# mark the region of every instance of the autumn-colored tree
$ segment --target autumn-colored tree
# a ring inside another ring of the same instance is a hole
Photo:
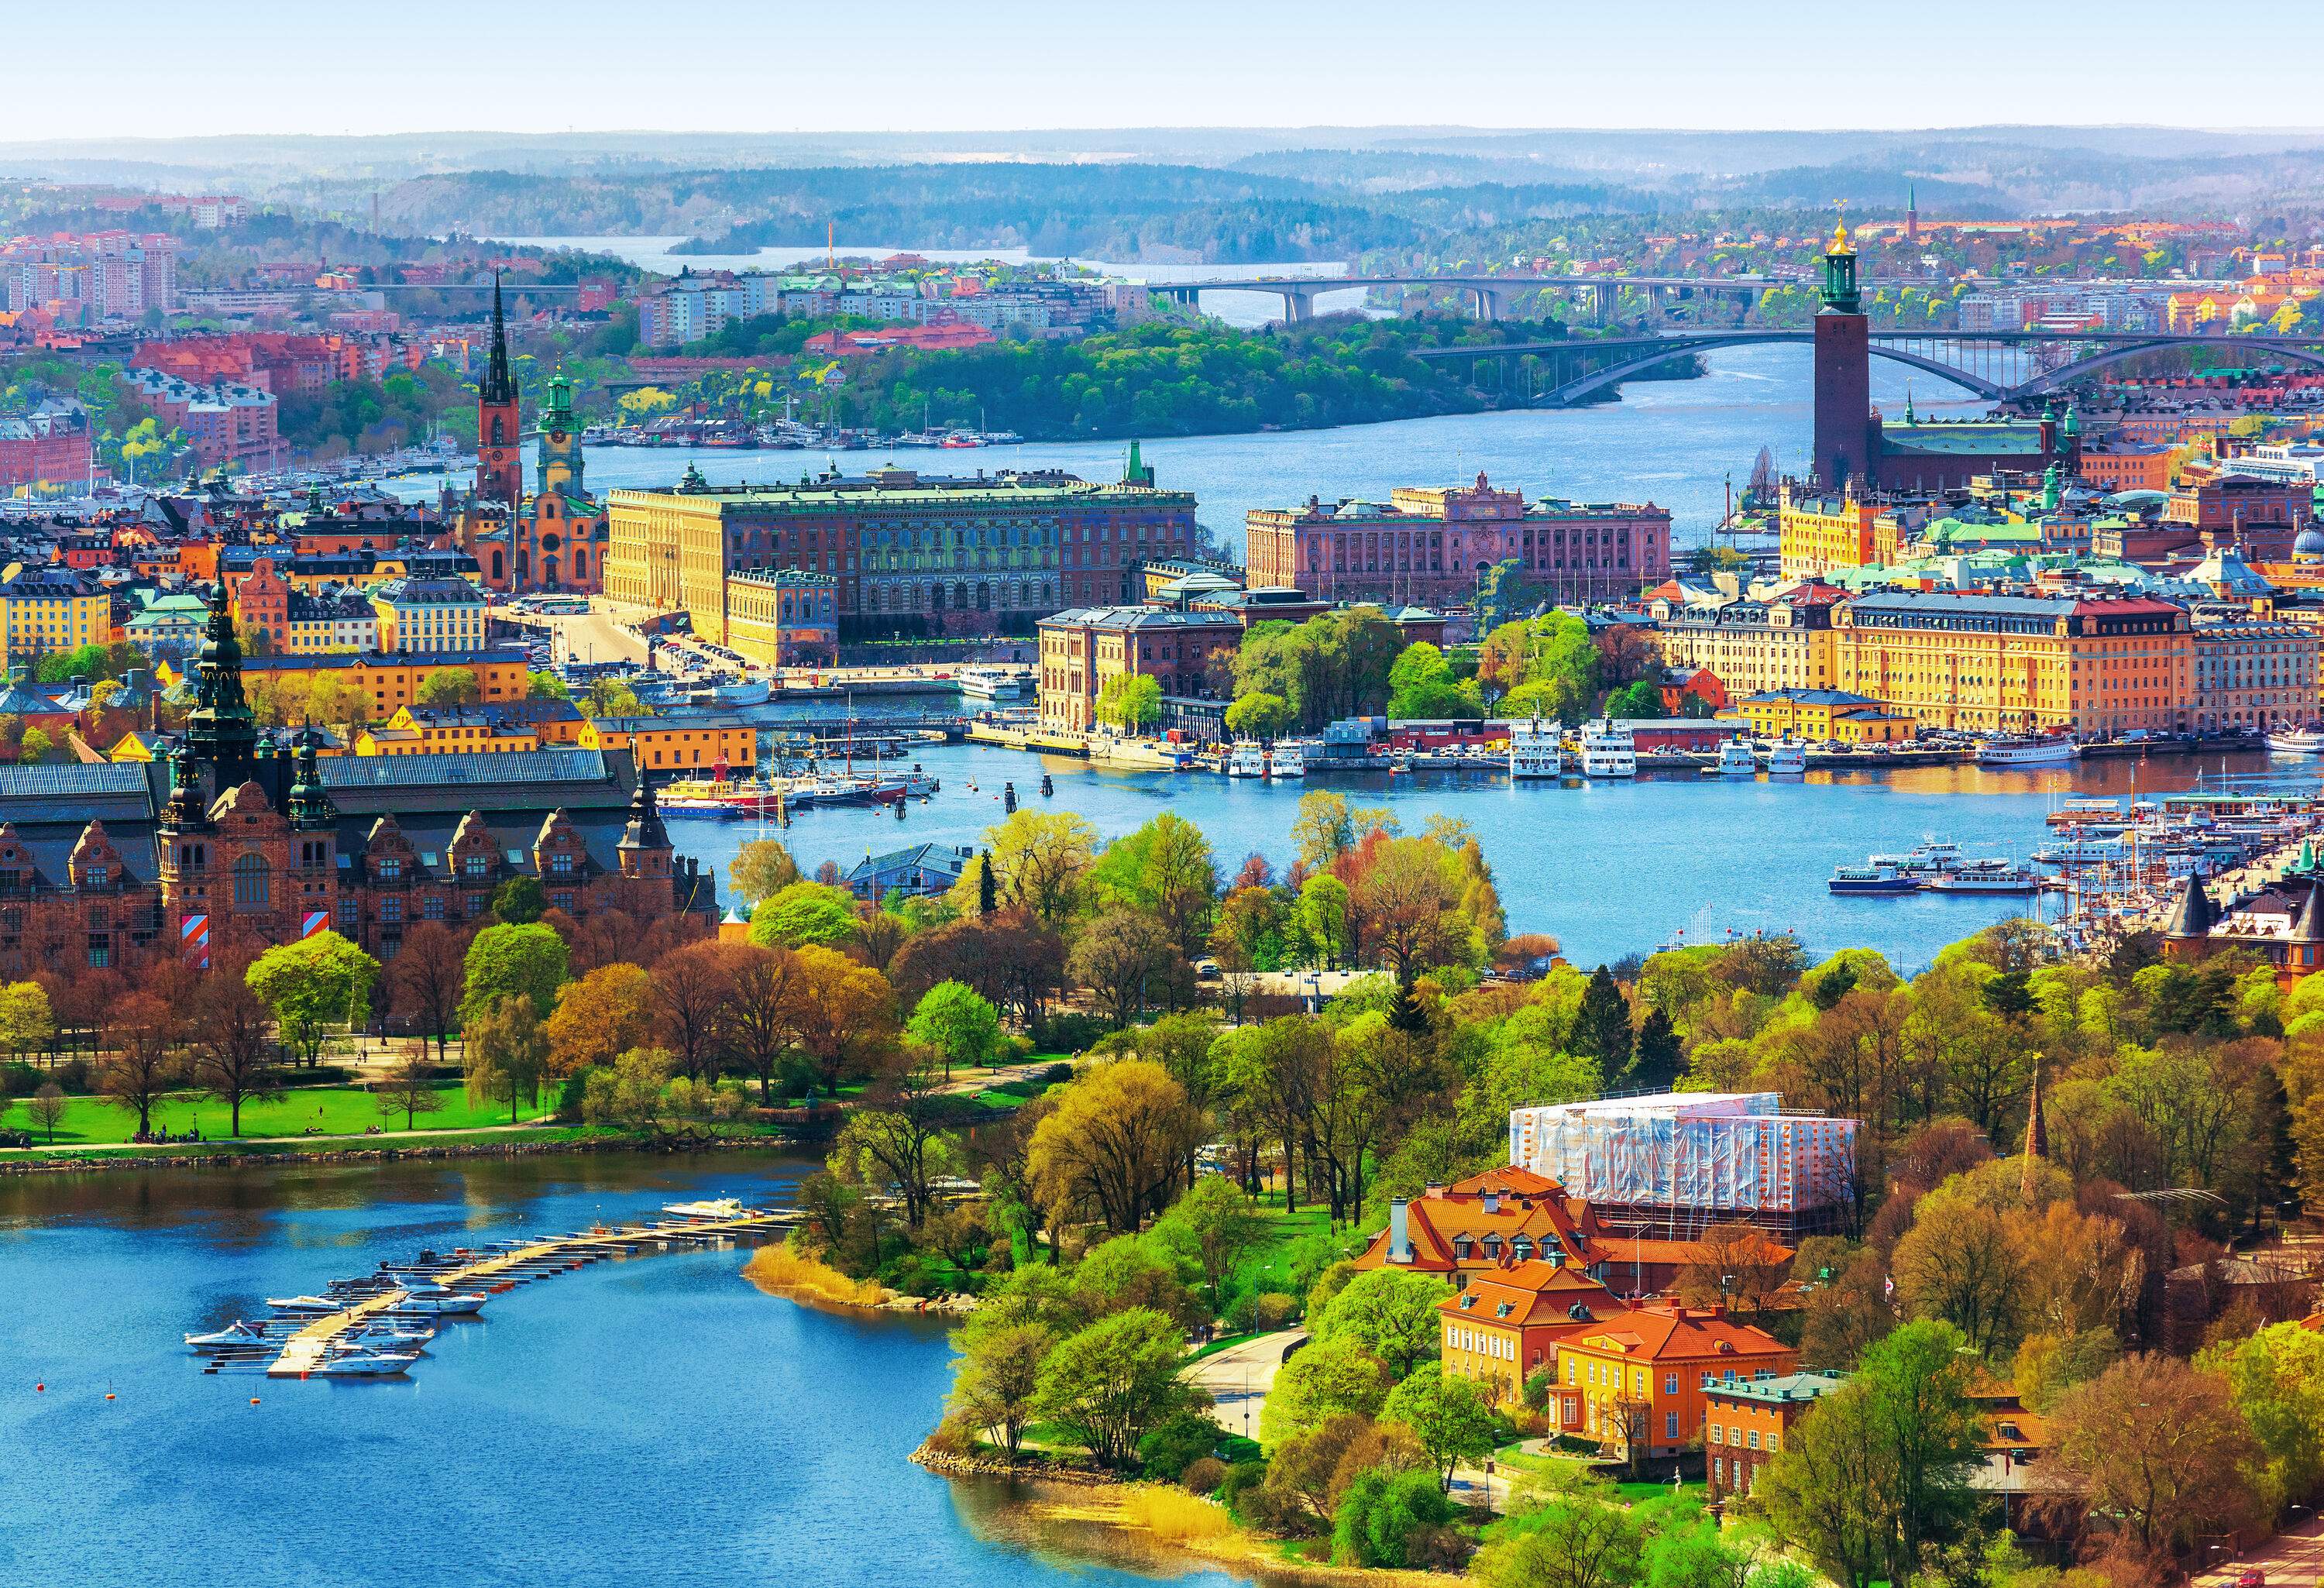
[[[484,1010],[472,1011],[464,1024],[464,1050],[466,1093],[473,1105],[496,1094],[508,1098],[513,1123],[522,1102],[535,1097],[549,1058],[549,1038],[530,998],[510,993]]]
[[[2191,1542],[2199,1531],[2227,1532],[2255,1515],[2259,1501],[2250,1481],[2261,1453],[2224,1377],[2163,1355],[2144,1353],[2126,1357],[2097,1379],[2067,1390],[2052,1408],[2051,1425],[2060,1463],[2097,1513],[2115,1517],[2149,1558],[2162,1558]]]
[[[558,989],[556,1006],[546,1025],[549,1047],[548,1074],[559,1077],[573,1075],[593,1066],[610,1065],[620,1053],[645,1042],[652,1023],[653,991],[649,973],[638,965],[619,962],[601,966]]]
[[[1020,809],[987,833],[991,863],[997,873],[1000,901],[1021,907],[1052,928],[1059,925],[1079,910],[1098,845],[1097,831],[1085,818],[1074,813]],[[958,901],[961,914],[974,913],[974,899]]]
[[[1115,1029],[1127,1028],[1148,1003],[1150,994],[1166,984],[1175,959],[1174,948],[1158,923],[1148,913],[1133,907],[1117,906],[1109,909],[1078,932],[1068,965],[1070,974],[1093,992]]]
[[[437,1112],[442,1105],[424,1040],[406,1046],[391,1066],[383,1073],[374,1092],[374,1103],[383,1119],[391,1121],[401,1113],[404,1131],[413,1130],[417,1113]]]
[[[187,1029],[192,1055],[192,1077],[213,1097],[228,1106],[230,1135],[240,1135],[239,1115],[244,1103],[280,1094],[269,1062],[272,1055],[268,1009],[235,967],[220,967],[198,982],[187,1011]]]
[[[727,870],[729,889],[738,905],[749,906],[771,897],[801,880],[799,869],[786,845],[776,839],[759,839],[743,844]]]
[[[1676,1286],[1683,1302],[1692,1306],[1723,1303],[1738,1316],[1753,1316],[1771,1304],[1789,1277],[1788,1253],[1767,1236],[1748,1224],[1725,1223],[1709,1226],[1690,1245],[1689,1255],[1677,1274]]]
[[[1146,1216],[1167,1205],[1185,1154],[1201,1140],[1202,1121],[1181,1088],[1160,1066],[1143,1059],[1122,1059],[1093,1066],[1079,1076],[1037,1130],[1030,1148],[1030,1171],[1037,1196],[1059,1217],[1068,1209],[1087,1209],[1113,1232],[1137,1231]]]
[[[690,1077],[715,1076],[722,1026],[731,989],[732,955],[730,946],[707,938],[674,950],[655,964],[650,975],[652,1020],[658,1042],[673,1056],[679,1074]]]
[[[798,1044],[812,1058],[825,1095],[835,1095],[838,1085],[894,1041],[898,1027],[894,994],[883,975],[837,951],[810,944],[793,951],[798,981]]]
[[[772,1077],[798,1046],[805,982],[797,951],[741,944],[728,960],[728,992],[724,1015],[726,1047],[761,1081],[761,1101],[772,1103]]]
[[[1997,1351],[2014,1343],[2024,1274],[2024,1252],[2000,1214],[1966,1199],[1925,1199],[1894,1256],[1894,1275],[1899,1294],[1914,1316],[1942,1319],[1959,1328],[1978,1353]]]
[[[410,929],[389,968],[391,1011],[410,1029],[434,1039],[439,1062],[447,1052],[447,1038],[457,1013],[464,989],[466,946],[462,935],[442,922],[423,920]]]
[[[181,1011],[164,997],[142,990],[124,1000],[115,1029],[115,1046],[101,1058],[97,1071],[98,1089],[113,1104],[136,1114],[136,1132],[141,1138],[150,1133],[152,1106],[184,1082],[184,1072],[180,1047],[182,1032]]]

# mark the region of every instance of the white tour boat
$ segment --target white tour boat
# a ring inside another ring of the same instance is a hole
[[[2071,736],[2048,737],[2006,737],[1988,739],[1978,744],[1975,758],[1978,766],[2013,768],[2069,764],[2080,759],[2080,746]]]
[[[1271,780],[1303,780],[1306,771],[1304,751],[1298,744],[1286,743],[1278,743],[1272,747],[1268,759],[1267,776]]]
[[[1554,722],[1544,723],[1538,717],[1512,723],[1509,736],[1509,775],[1515,780],[1559,779],[1563,775],[1563,725]]]
[[[1238,743],[1230,750],[1225,767],[1225,774],[1231,778],[1265,778],[1267,770],[1267,758],[1265,750],[1256,743]]]
[[[1749,743],[1740,737],[1728,740],[1721,745],[1715,771],[1720,775],[1748,778],[1756,775],[1757,769],[1757,759]]]
[[[1770,777],[1803,774],[1807,769],[1807,747],[1804,742],[1786,736],[1771,743],[1768,749],[1767,768]]]
[[[1631,778],[1637,774],[1635,735],[1631,728],[1609,717],[1586,724],[1580,733],[1581,771],[1588,778]]]
[[[2324,724],[2312,723],[2301,726],[2273,729],[2265,736],[2264,742],[2268,751],[2283,753],[2310,755],[2324,754]]]

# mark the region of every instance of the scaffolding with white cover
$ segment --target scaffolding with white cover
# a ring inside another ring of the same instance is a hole
[[[1777,1093],[1664,1094],[1515,1109],[1510,1115],[1510,1163],[1560,1182],[1568,1196],[1588,1201],[1610,1229],[1667,1227],[1676,1234],[1722,1223],[1747,1223],[1790,1231],[1818,1227],[1853,1196],[1857,1121],[1818,1114],[1784,1113]]]

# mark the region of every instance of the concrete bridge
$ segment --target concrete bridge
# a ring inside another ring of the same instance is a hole
[[[1151,297],[1198,309],[1204,291],[1231,291],[1277,295],[1281,300],[1286,322],[1296,323],[1314,317],[1316,300],[1324,294],[1377,288],[1437,290],[1459,292],[1471,313],[1484,321],[1500,319],[1512,295],[1545,291],[1588,292],[1595,323],[1607,325],[1621,290],[1646,293],[1656,306],[1673,299],[1733,298],[1748,309],[1766,291],[1811,284],[1807,277],[1600,274],[1566,275],[1406,274],[1324,277],[1234,277],[1145,283]],[[1867,288],[1925,283],[1919,278],[1867,278]]]
[[[1870,355],[1922,370],[1996,402],[2045,396],[2107,366],[2165,350],[2231,350],[2265,363],[2297,364],[2324,370],[2324,337],[2289,337],[2141,332],[1941,332],[1882,329],[1869,332]],[[1812,345],[1812,329],[1717,330],[1432,348],[1412,354],[1425,362],[1469,364],[1473,383],[1516,395],[1525,405],[1566,406],[1678,356],[1732,346],[1781,344]],[[2064,347],[2069,356],[2027,375],[2023,371],[2024,348]]]

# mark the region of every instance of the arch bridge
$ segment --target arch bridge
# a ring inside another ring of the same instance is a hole
[[[2267,362],[2296,364],[2324,370],[2324,337],[2291,337],[2138,332],[1948,332],[1876,330],[1869,333],[1869,354],[1938,376],[1994,402],[2017,401],[2049,394],[2105,367],[2159,352],[2203,349],[2252,354]],[[1472,383],[1531,406],[1566,406],[1678,357],[1732,346],[1813,343],[1812,329],[1720,330],[1429,348],[1412,355],[1425,362],[1468,365]],[[2063,350],[2063,360],[2040,357],[2037,349]],[[2034,355],[2041,367],[2027,370],[2028,355]]]

